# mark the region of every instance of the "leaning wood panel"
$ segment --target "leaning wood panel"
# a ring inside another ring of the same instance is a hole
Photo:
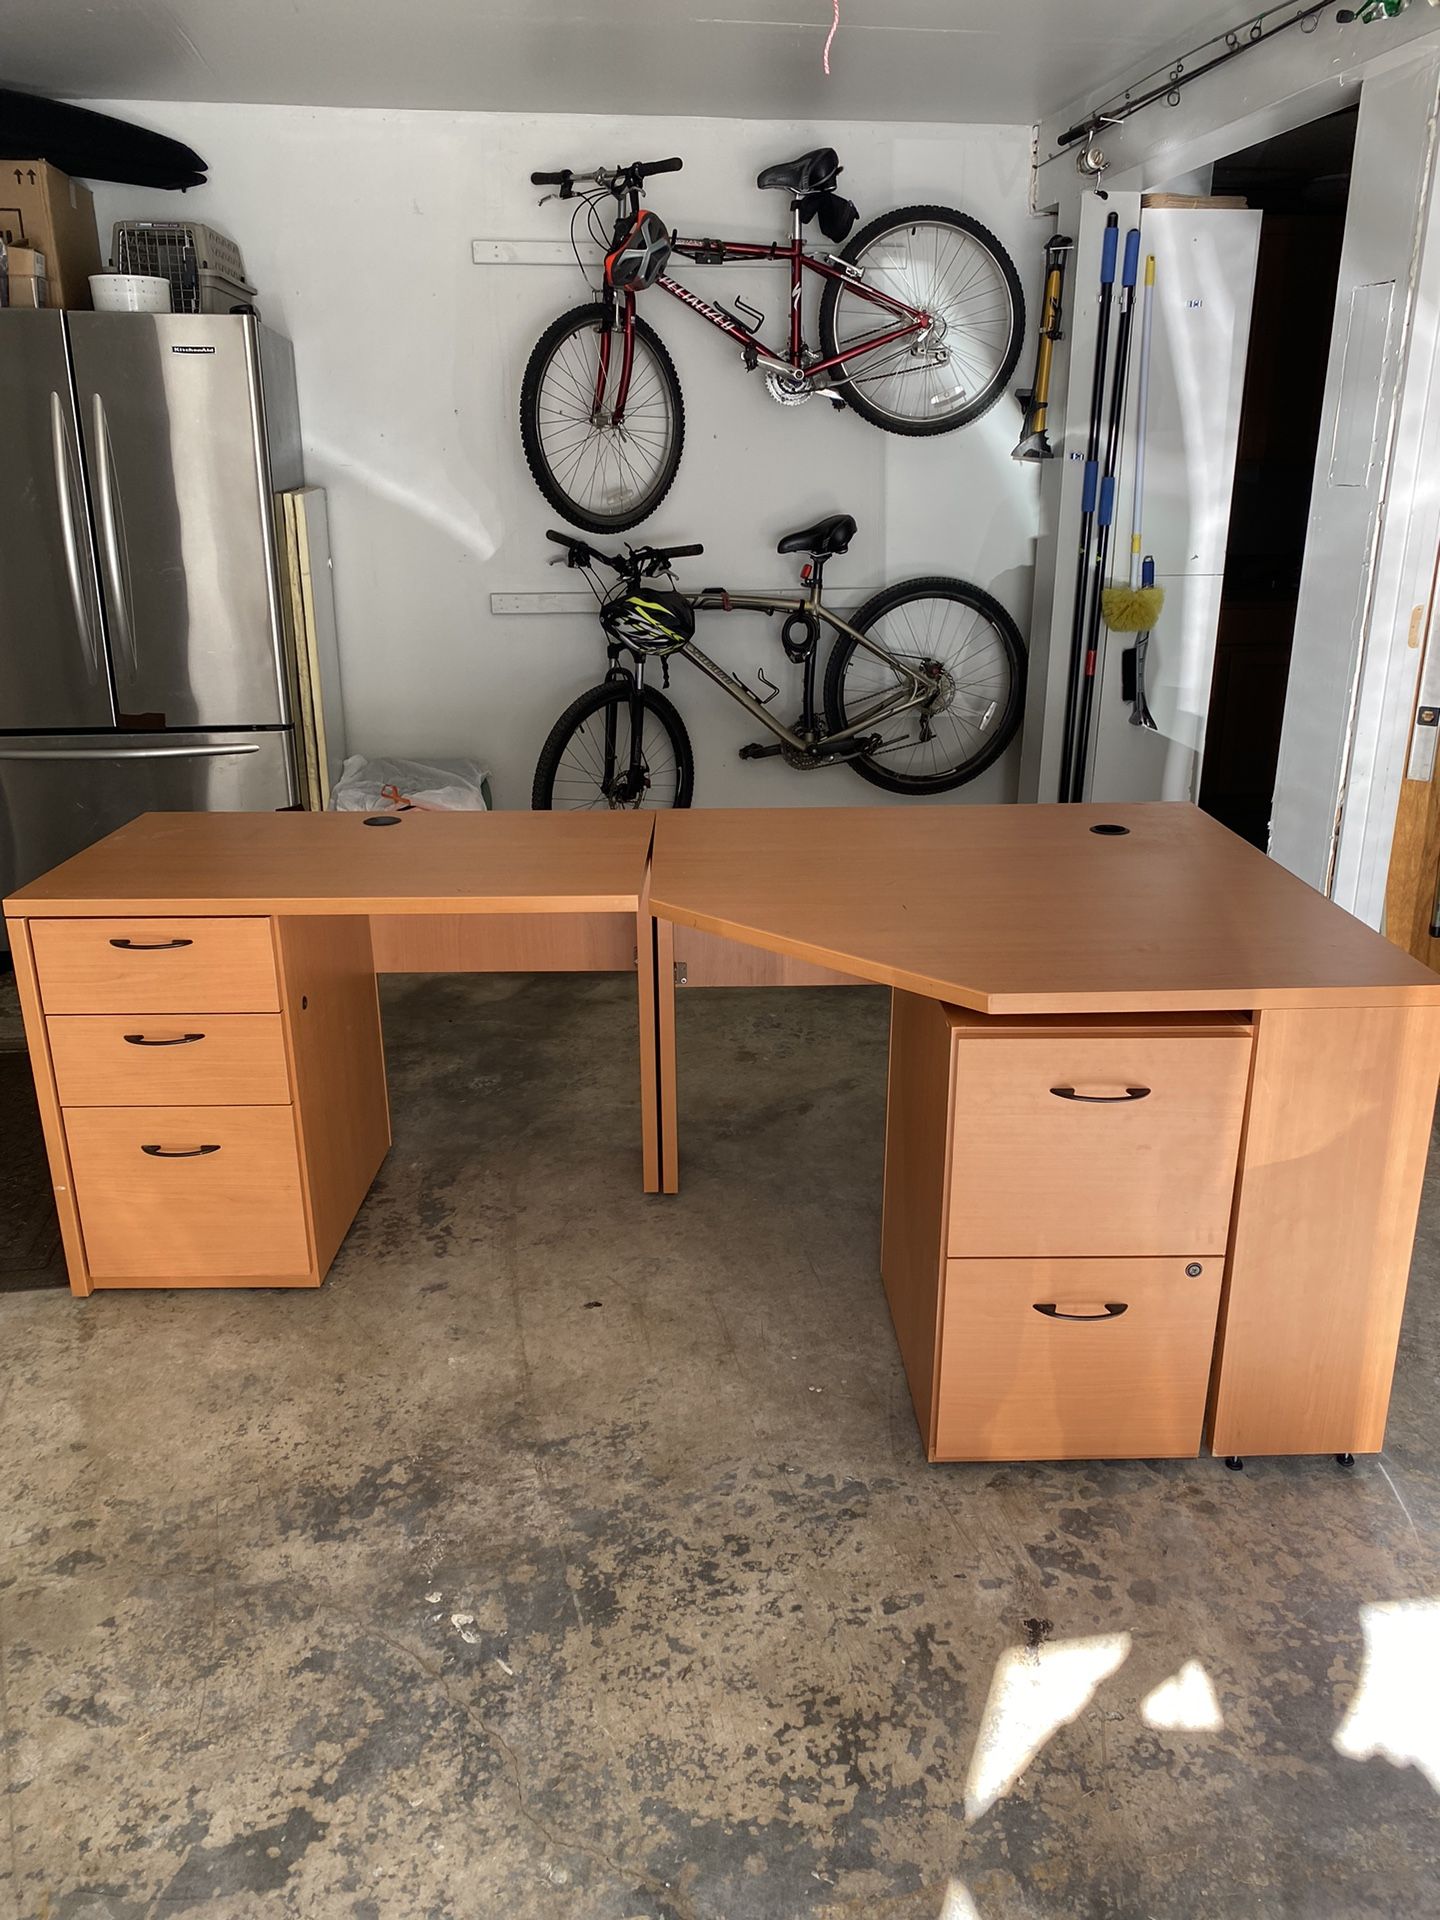
[[[870,983],[815,963],[682,925],[675,930],[675,962],[684,969],[686,987],[759,987],[856,986]]]
[[[53,1070],[28,924],[22,920],[9,920],[7,926],[29,1057],[72,1294],[83,1297],[92,1291],[83,1242],[59,1100]]]
[[[943,1280],[947,1178],[951,1155],[950,1122],[953,1107],[952,1049],[945,1008],[934,1000],[897,991],[892,994],[880,1270],[926,1453],[933,1454],[936,1365]]]
[[[1252,1079],[1211,1401],[1209,1440],[1214,1451],[1226,1455],[1378,1451],[1382,1445],[1440,1063],[1440,1009],[1374,1007],[1339,1010],[1267,1010],[1258,1016]]]
[[[388,1150],[390,1133],[379,1011],[367,918],[286,917],[275,922],[282,998],[289,1038],[303,1171],[309,1200],[318,1276],[323,1278]]]
[[[372,915],[370,920],[375,970],[380,973],[476,972],[628,972],[634,964],[635,918],[633,914],[578,914]]]

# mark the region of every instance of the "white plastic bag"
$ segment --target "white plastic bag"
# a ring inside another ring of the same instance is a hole
[[[487,810],[486,771],[474,759],[460,758],[424,762],[394,757],[356,756],[346,758],[331,797],[332,810],[376,813],[411,809],[453,811]]]

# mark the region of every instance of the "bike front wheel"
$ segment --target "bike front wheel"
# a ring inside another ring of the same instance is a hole
[[[862,417],[883,429],[910,436],[940,434],[968,424],[989,410],[1006,391],[1023,346],[1025,319],[1023,292],[1014,264],[998,239],[969,215],[940,206],[915,206],[885,214],[861,228],[839,256],[862,271],[863,279],[828,279],[818,318],[824,357],[855,353],[834,375],[837,393]],[[885,342],[897,318],[866,295],[867,288],[931,316],[929,330]]]
[[[638,316],[634,319],[633,358],[622,418],[616,423],[624,356],[624,331],[617,318],[599,303],[573,309],[552,323],[533,350],[523,378],[520,409],[522,440],[531,471],[546,501],[574,525],[596,533],[615,533],[634,527],[654,511],[673,483],[683,447],[684,415],[678,376],[660,337]]]
[[[555,723],[542,748],[531,789],[533,810],[577,810],[685,808],[691,804],[694,778],[693,754],[685,725],[673,704],[653,689],[607,681],[580,696]]]
[[[847,762],[864,780],[896,793],[934,794],[960,787],[991,766],[1014,737],[1021,721],[1025,675],[1025,644],[1010,614],[988,593],[962,580],[929,576],[886,589],[864,605],[850,624],[881,650],[877,651],[842,632],[829,655],[824,690],[826,718],[831,734],[858,725],[867,733],[871,719],[879,742],[871,752]],[[913,683],[895,661],[919,673],[933,690],[924,703],[886,718]]]

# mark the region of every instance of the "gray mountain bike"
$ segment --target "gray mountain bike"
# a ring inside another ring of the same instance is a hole
[[[857,527],[849,515],[834,515],[781,539],[778,553],[806,555],[799,594],[735,594],[717,586],[687,595],[674,587],[674,562],[703,553],[702,545],[640,546],[609,555],[572,536],[552,531],[546,536],[566,550],[566,564],[584,571],[597,599],[610,665],[603,681],[575,700],[551,728],[537,763],[531,799],[534,809],[663,808],[690,806],[694,785],[694,758],[684,721],[665,693],[647,683],[647,668],[658,662],[666,689],[672,660],[686,659],[773,736],[740,748],[741,759],[780,757],[798,771],[845,765],[873,784],[899,794],[931,795],[957,788],[990,767],[1014,737],[1021,718],[1025,671],[1024,641],[1009,614],[992,596],[960,578],[922,577],[880,590],[848,621],[823,602],[826,563],[847,551]],[[802,670],[800,713],[787,725],[770,710],[781,689],[761,671],[759,693],[704,652],[695,639],[696,613],[758,612],[781,619],[779,641],[787,659]],[[819,700],[817,692],[820,639],[826,627],[834,634]],[[604,586],[599,567],[616,576]]]

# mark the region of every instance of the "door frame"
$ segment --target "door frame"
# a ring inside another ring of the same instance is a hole
[[[1440,500],[1431,497],[1440,468],[1440,239],[1432,186],[1436,143],[1435,96],[1440,93],[1440,29],[1416,10],[1382,41],[1362,28],[1291,35],[1185,92],[1173,108],[1158,106],[1103,131],[1111,164],[1101,183],[1112,195],[1148,190],[1354,102],[1377,108],[1393,82],[1414,79],[1432,88],[1432,111],[1422,136],[1413,125],[1397,137],[1410,144],[1385,162],[1408,169],[1413,184],[1395,214],[1412,220],[1411,266],[1392,317],[1391,418],[1378,436],[1379,504],[1346,667],[1324,685],[1341,749],[1330,772],[1307,793],[1276,788],[1276,813],[1286,804],[1285,843],[1271,851],[1374,925],[1381,919],[1398,787],[1403,770],[1421,649],[1411,635],[1416,605],[1428,619],[1430,581],[1440,529]],[[1068,543],[1057,541],[1062,456],[1042,473],[1042,517],[1032,629],[1032,681],[1045,682],[1059,614],[1068,606]],[[1072,153],[1059,151],[1056,129],[1083,119],[1085,106],[1075,105],[1043,122],[1038,132],[1034,204],[1054,211],[1060,229],[1073,232],[1080,195],[1096,184],[1077,175]],[[1022,750],[1022,799],[1047,799],[1044,771],[1053,757],[1061,718],[1048,701],[1032,700]],[[1065,436],[1059,408],[1052,404],[1052,439],[1063,456],[1084,423]],[[1054,392],[1064,398],[1067,368],[1058,356]]]

